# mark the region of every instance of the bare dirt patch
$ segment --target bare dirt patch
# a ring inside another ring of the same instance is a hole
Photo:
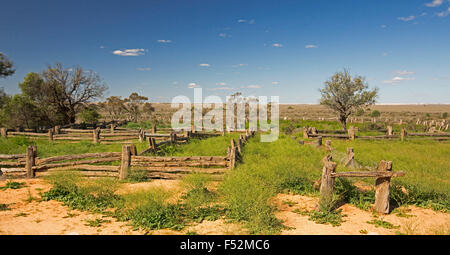
[[[301,211],[310,211],[315,209],[318,199],[299,195],[282,194],[278,194],[274,201],[279,210],[276,214],[277,218],[283,221],[283,224],[291,229],[283,230],[281,234],[286,235],[355,235],[368,234],[391,235],[400,233],[407,234],[441,234],[450,233],[450,214],[434,211],[430,209],[426,209],[410,206],[407,208],[399,208],[404,210],[408,217],[400,217],[394,213],[383,216],[377,216],[368,211],[365,211],[348,204],[341,206],[342,214],[347,215],[342,219],[346,220],[340,226],[334,227],[330,225],[319,224],[309,220],[309,216],[305,216],[294,212],[297,209]],[[389,222],[398,228],[392,229],[388,229],[367,223],[368,222],[377,219]]]

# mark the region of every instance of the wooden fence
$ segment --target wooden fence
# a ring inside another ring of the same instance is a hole
[[[385,135],[367,136],[363,136],[357,135],[358,129],[352,126],[346,131],[342,130],[318,130],[313,127],[303,127],[303,138],[312,138],[316,137],[321,138],[327,138],[348,139],[352,140],[359,139],[398,139],[405,140],[407,136],[414,137],[430,137],[436,140],[442,141],[443,140],[450,140],[450,133],[446,132],[415,133],[408,133],[405,128],[401,128],[400,134],[395,134],[393,130],[392,126],[388,126],[386,130],[380,130],[386,133]]]
[[[336,173],[337,164],[331,161],[331,156],[329,155],[323,159],[324,165],[322,172],[321,182],[320,188],[321,200],[329,200],[332,195],[334,188],[335,178],[342,177],[372,177],[376,178],[375,185],[375,199],[374,210],[380,213],[388,214],[389,212],[390,182],[392,177],[397,177],[404,176],[405,172],[392,172],[392,162],[382,160],[379,165],[377,171],[348,172],[342,172]]]
[[[0,154],[0,165],[1,169],[0,174],[22,176],[29,178],[50,173],[56,171],[78,170],[83,176],[90,177],[116,177],[120,179],[126,179],[130,170],[146,170],[148,178],[176,179],[188,173],[197,172],[210,174],[218,178],[228,170],[235,168],[236,162],[242,159],[242,153],[243,147],[250,137],[254,136],[254,132],[248,132],[244,135],[241,135],[237,142],[231,139],[231,147],[228,147],[228,152],[226,156],[200,156],[178,157],[144,156],[138,155],[135,144],[122,145],[122,152],[89,153],[81,154],[56,156],[45,158],[41,158],[37,157],[37,146],[28,146],[25,154]],[[109,165],[104,165],[104,163],[109,163]]]

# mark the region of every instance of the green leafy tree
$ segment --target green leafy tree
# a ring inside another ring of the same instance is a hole
[[[345,131],[348,117],[354,112],[359,109],[366,108],[371,105],[375,104],[378,93],[378,89],[369,90],[368,86],[363,77],[360,76],[352,77],[346,69],[345,71],[335,73],[329,80],[325,81],[325,87],[319,90],[321,94],[320,104],[326,106],[338,114],[339,119]]]
[[[46,120],[42,118],[39,108],[35,106],[33,102],[27,97],[20,94],[18,94],[8,99],[1,111],[1,121],[6,127],[11,128],[21,127],[30,128],[36,128],[40,125],[46,122]]]
[[[375,110],[371,112],[370,116],[373,117],[380,117],[381,115],[381,113],[377,110]]]
[[[13,67],[13,63],[7,58],[8,57],[1,52],[0,53],[0,78],[3,78],[11,75],[14,74],[15,71]]]
[[[128,119],[134,122],[136,122],[140,120],[142,111],[140,106],[146,101],[148,100],[148,98],[144,96],[140,96],[138,93],[134,92],[130,94],[130,96],[126,99],[125,100],[125,104],[128,115]]]
[[[80,112],[80,117],[82,121],[82,122],[86,123],[93,124],[97,123],[101,116],[95,108],[91,106],[84,109]]]

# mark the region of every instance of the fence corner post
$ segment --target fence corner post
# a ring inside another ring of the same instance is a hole
[[[376,179],[375,190],[375,199],[374,210],[379,213],[388,214],[389,212],[390,207],[389,203],[390,189],[390,183],[391,177],[380,177]],[[392,171],[392,162],[390,161],[381,160],[380,164],[377,171],[379,172],[383,172]]]
[[[131,162],[131,146],[129,145],[123,145],[122,147],[121,164],[119,170],[119,180],[123,180],[127,178],[128,174],[128,172]]]

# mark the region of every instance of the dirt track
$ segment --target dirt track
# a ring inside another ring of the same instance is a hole
[[[238,224],[227,223],[223,218],[213,222],[207,221],[189,226],[182,231],[164,230],[153,231],[148,233],[140,230],[134,230],[124,222],[118,222],[113,218],[91,213],[72,210],[56,201],[37,201],[40,192],[44,192],[50,189],[50,185],[39,179],[33,180],[23,180],[27,184],[25,188],[0,190],[0,204],[8,204],[9,210],[0,211],[0,235],[41,234],[54,234],[58,235],[77,234],[105,235],[112,234],[136,235],[149,234],[185,234],[190,231],[199,234],[247,234],[245,228]],[[289,229],[283,230],[282,235],[302,234],[344,234],[357,235],[362,233],[373,234],[394,234],[398,231],[410,234],[435,234],[450,233],[450,214],[410,206],[408,214],[413,216],[408,218],[400,217],[394,214],[387,215],[382,219],[400,227],[395,229],[387,229],[366,223],[374,218],[372,214],[349,205],[342,206],[345,221],[340,227],[333,227],[329,225],[317,224],[312,221],[308,220],[308,216],[303,216],[293,211],[297,210],[312,210],[315,206],[318,199],[297,195],[280,194],[272,200],[277,206],[279,210],[276,215]],[[158,186],[173,189],[179,189],[178,181],[154,181],[149,183],[128,184],[121,190],[128,191],[153,186]],[[87,226],[87,220],[94,220],[101,219],[111,221],[103,223],[98,227]],[[0,187],[5,185],[5,181],[0,181]],[[30,195],[36,200],[29,201]]]

